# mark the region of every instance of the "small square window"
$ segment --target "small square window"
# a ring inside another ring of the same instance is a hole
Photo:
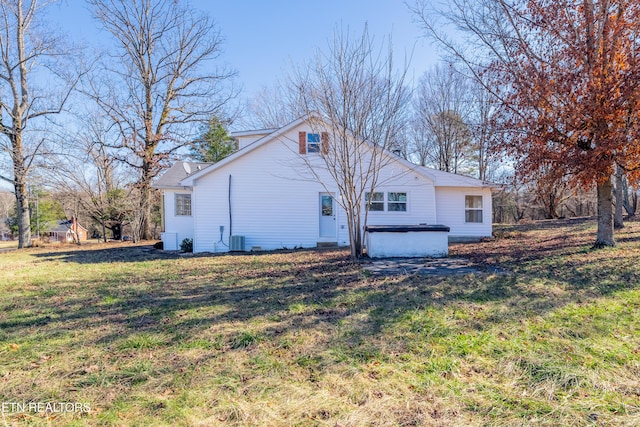
[[[191,216],[191,194],[175,194],[175,211],[176,216]]]
[[[307,153],[319,153],[320,151],[320,134],[316,133],[307,133]]]
[[[369,211],[384,211],[384,193],[380,192],[368,193],[368,191],[365,195],[365,200],[367,204]]]
[[[470,223],[483,223],[483,203],[482,196],[465,196],[465,222]]]
[[[403,192],[388,192],[388,211],[399,212],[407,212],[407,193]]]

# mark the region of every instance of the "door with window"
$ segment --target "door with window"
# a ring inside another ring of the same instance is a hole
[[[328,193],[320,193],[319,200],[319,236],[324,240],[328,240],[335,241],[337,236],[336,231],[336,212],[335,201],[332,194]]]

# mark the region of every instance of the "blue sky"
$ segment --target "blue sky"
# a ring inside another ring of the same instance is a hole
[[[223,59],[227,64],[238,72],[238,83],[244,87],[240,100],[249,99],[259,88],[272,86],[286,75],[288,68],[310,60],[316,48],[324,49],[337,26],[348,27],[352,33],[359,35],[367,22],[370,34],[380,43],[391,34],[393,40],[395,60],[400,65],[406,56],[412,55],[409,80],[415,81],[432,65],[438,61],[437,52],[421,36],[420,28],[414,23],[404,0],[325,0],[321,1],[267,0],[191,0],[192,6],[208,13],[216,22],[225,40]],[[92,16],[84,0],[62,0],[49,9],[51,26],[67,34],[71,39],[89,45],[108,45],[108,39]],[[8,189],[8,184],[0,181],[0,189]]]
[[[225,40],[223,60],[231,67],[238,71],[238,81],[244,88],[242,96],[247,98],[264,86],[271,86],[284,75],[291,64],[299,64],[309,60],[316,48],[324,48],[331,37],[336,26],[348,27],[352,33],[360,34],[367,22],[370,33],[379,43],[392,34],[395,58],[398,63],[413,52],[409,79],[415,80],[438,59],[434,49],[421,37],[421,31],[412,19],[404,0],[325,0],[321,1],[267,0],[191,0],[192,6],[208,13],[217,23]],[[64,0],[52,8],[51,13],[58,27],[72,38],[92,44],[104,38],[104,33],[98,30],[98,24],[93,20],[85,3],[80,0]]]

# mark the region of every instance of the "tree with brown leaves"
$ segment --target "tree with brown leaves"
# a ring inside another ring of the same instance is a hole
[[[490,77],[488,86],[499,101],[505,118],[503,125],[508,134],[496,147],[516,160],[518,173],[526,176],[543,168],[553,170],[571,183],[584,187],[595,186],[597,190],[598,212],[598,229],[595,247],[615,245],[613,221],[613,175],[619,165],[633,184],[640,179],[640,146],[637,142],[640,129],[640,67],[638,43],[640,32],[640,2],[636,0],[450,0],[448,10],[432,10],[423,0],[412,8],[430,34],[451,54],[466,63],[470,70],[485,70],[477,79]],[[453,25],[462,30],[462,43],[447,36],[441,29]]]

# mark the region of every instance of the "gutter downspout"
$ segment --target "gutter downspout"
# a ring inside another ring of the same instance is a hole
[[[230,173],[228,180],[228,200],[229,222],[229,241],[232,234],[233,221],[232,216],[232,194],[231,190],[232,180],[232,176]]]

